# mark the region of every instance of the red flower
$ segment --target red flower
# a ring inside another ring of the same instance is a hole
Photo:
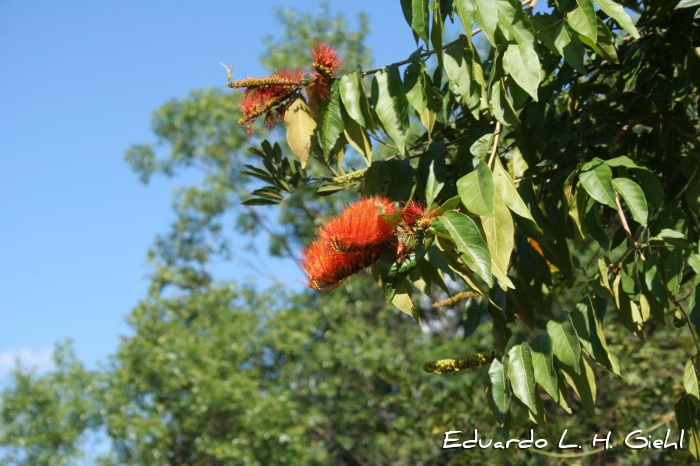
[[[405,225],[411,230],[416,227],[419,229],[424,230],[428,229],[437,212],[436,210],[432,210],[425,209],[423,205],[419,202],[413,200],[403,207],[401,218]]]
[[[306,285],[313,289],[334,288],[341,284],[345,279],[367,267],[377,261],[381,253],[381,245],[354,252],[338,252],[330,245],[322,240],[316,240],[302,252],[302,257],[300,265],[310,281]]]
[[[381,197],[369,197],[352,204],[337,216],[323,223],[319,230],[319,238],[303,250],[300,265],[309,279],[308,286],[314,289],[332,288],[337,286],[350,276],[369,266],[378,260],[384,244],[394,238],[397,225],[399,221],[398,215],[388,219],[379,213],[390,216],[398,213],[398,209],[389,199]]]
[[[338,216],[322,224],[319,230],[319,236],[321,240],[330,245],[337,251],[341,252],[356,251],[381,244],[393,238],[395,229],[400,219],[391,220],[379,215],[379,209],[386,215],[394,215],[398,209],[389,199],[376,196],[363,199],[351,205]]]
[[[326,98],[328,91],[328,84],[333,81],[335,73],[340,65],[343,61],[339,56],[337,51],[331,46],[322,42],[318,42],[312,50],[312,67],[315,72],[314,80],[310,88],[314,94],[320,98]]]
[[[263,78],[248,78],[227,83],[227,87],[238,88],[245,88],[243,99],[238,103],[243,117],[239,120],[240,124],[248,122],[261,115],[265,114],[265,126],[270,129],[283,119],[289,98],[293,96],[302,85],[303,73],[301,69],[293,69],[291,70],[279,70],[274,75]]]

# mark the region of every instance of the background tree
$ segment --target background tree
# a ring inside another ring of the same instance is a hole
[[[404,2],[404,11],[423,48],[400,65],[329,79],[330,93],[309,102],[309,115],[316,121],[338,114],[309,134],[309,153],[289,154],[286,144],[259,142],[278,133],[254,133],[255,152],[245,153],[246,127],[237,124],[239,95],[205,90],[165,105],[154,114],[154,131],[172,150],[160,160],[151,146],[132,146],[126,157],[143,179],[196,164],[206,173],[203,182],[180,193],[175,205],[178,216],[169,235],[158,239],[150,254],[156,266],[150,294],[129,316],[135,335],[125,340],[105,371],[88,374],[76,361],[42,377],[16,371],[13,385],[3,393],[2,443],[17,464],[68,464],[82,430],[103,427],[114,445],[104,464],[378,464],[486,463],[597,462],[689,462],[697,451],[697,341],[698,203],[697,104],[698,27],[691,9],[675,9],[677,1],[624,2],[638,16],[636,28],[623,10],[612,1],[556,1],[547,14],[530,14],[534,2],[446,2]],[[365,272],[326,294],[264,294],[230,283],[214,283],[205,266],[214,257],[234,254],[222,225],[231,213],[242,231],[271,233],[273,254],[292,254],[313,239],[319,217],[334,215],[356,194],[383,195],[402,204],[413,199],[441,212],[407,244],[408,255],[399,261],[390,243],[373,271],[382,288]],[[286,15],[284,47],[270,41],[266,62],[274,73],[282,62],[309,67],[309,45],[320,39],[334,45],[350,69],[362,60],[365,25],[353,33],[326,9],[319,18]],[[613,430],[617,449],[557,453],[552,450],[440,451],[444,431],[479,429],[484,437],[527,436],[535,425],[539,436],[554,444],[566,427],[573,439]],[[619,447],[620,434],[639,428],[657,435],[673,422],[689,430],[690,450],[634,451]],[[501,353],[489,366],[443,375],[426,374],[419,368],[427,361],[494,349]],[[465,36],[443,45],[441,29],[451,18],[464,26]],[[238,206],[282,201],[276,231],[262,209]],[[72,428],[62,436],[47,436],[42,419],[56,416]],[[487,56],[470,41],[474,21],[489,41]],[[76,406],[67,399],[95,386]],[[391,303],[421,320],[422,326],[394,309]],[[61,447],[65,456],[47,454]]]

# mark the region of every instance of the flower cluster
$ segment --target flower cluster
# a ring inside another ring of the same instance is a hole
[[[318,238],[302,252],[300,266],[309,279],[308,286],[316,290],[336,287],[347,278],[376,262],[385,247],[391,247],[398,262],[402,260],[415,250],[415,229],[427,229],[435,213],[424,210],[420,203],[412,201],[401,210],[387,198],[376,196],[362,199],[351,205],[337,216],[323,223],[319,229]]]
[[[301,69],[294,70],[280,70],[271,76],[263,78],[247,78],[227,83],[228,88],[245,88],[244,95],[239,104],[242,116],[238,123],[243,125],[261,115],[265,114],[265,126],[271,129],[274,125],[283,119],[287,106],[286,104],[302,85],[303,73]]]
[[[312,57],[313,61],[312,66],[315,76],[311,88],[315,95],[321,98],[325,98],[328,93],[328,85],[333,81],[335,73],[340,65],[343,61],[335,50],[329,45],[319,41],[312,50]]]
[[[259,116],[264,115],[264,126],[269,129],[281,122],[292,98],[305,84],[304,79],[306,73],[301,69],[279,70],[271,76],[260,78],[248,78],[231,81],[231,68],[224,65],[228,71],[229,80],[227,87],[238,89],[244,89],[244,94],[239,104],[242,116],[237,123],[242,124],[248,124],[249,136],[252,129],[252,121]],[[328,95],[328,85],[335,79],[334,75],[342,61],[335,50],[331,46],[324,43],[318,43],[312,50],[312,56],[313,80],[310,85],[310,89],[317,97],[324,98]]]

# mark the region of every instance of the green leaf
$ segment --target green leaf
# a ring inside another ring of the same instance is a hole
[[[357,152],[361,154],[369,167],[371,164],[373,148],[367,131],[363,128],[352,118],[347,118],[345,124],[344,133],[347,140]]]
[[[641,185],[645,194],[645,196],[650,204],[656,208],[660,208],[663,202],[663,188],[656,175],[646,170],[640,170],[633,170],[635,176]]]
[[[588,363],[582,356],[580,360],[581,374],[575,372],[569,367],[562,367],[563,374],[569,384],[580,398],[587,410],[591,415],[595,415],[595,409],[596,387],[594,372]]]
[[[425,76],[422,70],[421,62],[413,61],[408,65],[404,71],[404,84],[406,91],[406,96],[409,103],[413,106],[416,111],[420,114],[425,110],[428,104],[428,100],[425,88]]]
[[[481,217],[482,226],[484,231],[489,249],[491,254],[493,275],[497,278],[502,289],[515,288],[507,274],[511,256],[514,246],[514,226],[512,217],[506,205],[500,195],[496,194],[494,200],[494,215],[487,217]]]
[[[510,410],[511,398],[511,391],[510,382],[508,378],[509,365],[508,356],[502,357],[502,362],[497,359],[493,360],[488,372],[490,380],[489,395],[489,399],[490,405],[498,421],[502,425],[505,423]]]
[[[619,63],[617,52],[614,43],[614,37],[612,33],[605,23],[600,18],[596,17],[597,37],[597,41],[592,41],[585,36],[580,36],[580,40],[591,48],[603,58],[614,63]]]
[[[641,38],[629,15],[625,12],[624,8],[613,0],[596,0],[596,2],[605,13],[612,18],[624,29],[632,35],[636,39]]]
[[[616,210],[617,208],[615,193],[611,182],[612,178],[612,171],[601,159],[595,158],[593,160],[584,164],[580,172],[579,177],[581,184],[591,197],[602,204],[606,205]]]
[[[472,0],[454,0],[454,9],[457,13],[466,36],[471,41],[472,29],[475,18],[475,9],[476,3]]]
[[[401,0],[401,4],[405,19],[416,35],[422,39],[426,44],[428,43],[429,5],[429,0]]]
[[[410,160],[406,159],[400,160],[392,159],[394,160],[380,161],[372,164],[368,169],[365,175],[363,186],[363,193],[365,196],[378,195],[387,197],[394,201],[408,201],[412,195],[415,181],[415,170],[410,164]]]
[[[641,224],[646,226],[648,218],[648,206],[642,188],[635,182],[627,178],[618,177],[611,180],[611,182],[614,189],[625,201],[634,220]]]
[[[336,80],[331,85],[329,96],[318,101],[319,137],[323,150],[324,158],[328,160],[338,138],[343,131],[344,127],[344,123],[340,98],[340,82]]]
[[[685,265],[685,252],[684,248],[676,246],[664,258],[664,267],[663,274],[666,287],[672,295],[677,297],[681,284],[683,272]]]
[[[559,401],[559,394],[558,379],[554,367],[552,341],[547,333],[543,332],[530,343],[535,381],[547,392],[554,401]]]
[[[372,128],[373,126],[371,115],[369,109],[369,104],[362,82],[362,74],[359,69],[358,71],[345,75],[340,81],[340,93],[343,104],[349,116],[361,126],[364,128]]]
[[[572,410],[568,403],[568,391],[561,371],[556,371],[558,384],[558,403],[567,413],[571,414]]]
[[[498,23],[498,11],[495,2],[492,0],[473,0],[474,4],[475,19],[478,25],[493,45],[496,46],[495,35]]]
[[[642,332],[644,321],[643,317],[636,303],[631,301],[630,297],[624,290],[622,286],[622,274],[618,274],[613,284],[613,288],[617,312],[621,322],[631,332],[635,333],[638,337],[642,338]]]
[[[691,400],[696,407],[700,407],[700,396],[698,388],[698,380],[693,361],[693,359],[689,359],[685,365],[683,382],[686,393],[691,397]]]
[[[505,126],[514,126],[520,123],[512,103],[507,95],[504,83],[502,79],[498,79],[493,85],[491,89],[491,102],[493,114],[498,121]]]
[[[594,360],[607,369],[616,374],[620,375],[620,369],[618,364],[612,356],[608,348],[603,331],[602,325],[597,316],[590,296],[586,296],[581,303],[578,303],[575,307],[571,314],[572,322],[580,342],[583,347]]]
[[[562,311],[556,319],[549,320],[546,326],[547,332],[551,338],[553,343],[553,352],[557,359],[559,361],[566,366],[572,367],[577,374],[581,373],[579,364],[581,352],[581,348],[579,340],[568,312]]]
[[[454,211],[448,211],[438,218],[442,223],[449,234],[466,266],[473,271],[480,277],[491,287],[493,282],[491,271],[491,256],[487,245],[481,235],[477,226],[471,218],[464,214]]]
[[[689,319],[693,326],[695,331],[696,335],[700,335],[700,282],[696,282],[695,286],[693,289],[689,298],[688,309]]]
[[[597,19],[594,6],[592,0],[577,0],[578,8],[570,12],[566,16],[567,20],[572,29],[588,39],[594,43],[597,41]]]
[[[700,436],[698,433],[697,425],[698,417],[698,408],[693,404],[692,397],[688,395],[684,395],[675,405],[675,411],[678,428],[686,431],[688,440],[687,444],[690,452],[696,459],[700,459]]]
[[[682,0],[676,5],[675,9],[686,8],[700,6],[700,0]]]
[[[512,77],[518,85],[536,101],[538,100],[537,92],[540,81],[540,65],[538,56],[532,44],[517,43],[517,44],[510,43],[507,48],[504,57],[504,63],[507,67]]]
[[[504,168],[499,157],[495,157],[493,175],[494,185],[496,190],[510,210],[522,217],[531,221],[534,227],[540,232],[542,231],[533,218],[529,209],[519,194],[509,173]]]
[[[461,41],[451,44],[446,50],[443,58],[444,68],[446,73],[453,85],[455,90],[459,93],[462,98],[463,103],[471,109],[479,105],[481,90],[473,75],[473,50],[468,47],[468,42],[463,43]]]
[[[537,395],[533,363],[530,348],[526,341],[511,348],[509,352],[508,376],[512,385],[513,392],[534,414],[538,414],[536,399]]]
[[[644,279],[647,288],[655,299],[665,307],[668,307],[668,303],[661,274],[663,269],[663,264],[660,258],[659,251],[657,250],[650,253],[647,257],[644,268]]]
[[[412,290],[411,282],[404,278],[396,288],[396,290],[391,302],[395,306],[401,311],[417,320],[420,325],[420,318],[416,312],[416,308],[411,298]]]
[[[587,71],[584,62],[584,48],[577,34],[572,30],[566,20],[557,27],[554,43],[557,50],[564,58],[566,62],[581,74],[587,75]]]
[[[376,73],[372,83],[372,100],[378,117],[387,133],[397,146],[402,155],[406,154],[405,145],[409,127],[408,108],[408,103],[397,65],[393,64],[382,69]]]
[[[438,66],[443,67],[442,34],[443,36],[443,20],[440,13],[440,3],[436,1],[435,4],[435,8],[432,15],[433,21],[432,27],[430,31],[430,36],[431,42],[438,64]]]
[[[445,153],[446,149],[443,142],[433,142],[428,148],[425,154],[420,158],[419,165],[419,172],[425,181],[425,195],[426,203],[429,207],[433,203],[445,185]]]
[[[464,176],[459,179],[456,184],[458,192],[463,204],[468,210],[476,215],[483,216],[489,216],[493,215],[495,190],[493,175],[487,164],[479,159],[475,170]]]
[[[537,32],[536,36],[540,42],[541,42],[553,52],[560,53],[555,44],[556,32],[556,28],[553,27],[555,20],[552,15],[548,14],[537,13],[531,17],[534,28]]]
[[[310,110],[302,96],[298,94],[285,112],[284,120],[287,128],[286,137],[289,146],[292,151],[299,159],[301,163],[301,167],[305,168],[307,162],[310,154],[314,132],[317,125],[316,121],[311,117]]]
[[[617,167],[638,168],[643,169],[649,171],[644,167],[639,166],[627,156],[619,156],[605,161],[606,164],[611,167]]]

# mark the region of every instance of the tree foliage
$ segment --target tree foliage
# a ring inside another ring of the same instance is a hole
[[[555,0],[534,14],[535,0],[405,1],[400,4],[418,50],[407,59],[372,70],[364,42],[365,22],[354,32],[326,9],[316,18],[284,12],[285,35],[281,44],[269,39],[264,63],[279,79],[282,66],[314,68],[261,115],[274,108],[285,131],[264,132],[255,126],[246,152],[247,129],[239,124],[241,96],[216,90],[197,91],[156,111],[153,130],[172,150],[160,159],[149,144],[130,147],[126,157],[142,179],[197,164],[206,174],[201,183],[183,190],[174,203],[178,216],[169,234],[158,239],[150,255],[156,265],[150,295],[129,316],[135,335],[125,339],[105,372],[60,378],[74,369],[60,365],[56,374],[38,377],[18,372],[3,396],[3,444],[25,449],[25,464],[66,464],[63,457],[39,456],[56,444],[72,453],[79,430],[102,426],[114,445],[104,464],[355,464],[512,463],[561,462],[561,457],[588,462],[691,461],[700,454],[697,377],[700,324],[697,290],[700,279],[700,161],[698,123],[700,36],[696,1],[636,0]],[[206,266],[213,256],[236,257],[222,221],[233,213],[240,231],[270,233],[272,253],[292,256],[315,236],[319,218],[333,216],[358,195],[387,197],[403,214],[420,204],[415,224],[404,223],[396,241],[386,242],[373,267],[330,292],[295,295],[213,282]],[[531,428],[554,446],[565,429],[578,440],[613,431],[614,450],[589,447],[576,453],[529,450],[440,451],[443,434],[449,430],[474,430],[494,439],[527,437]],[[92,419],[53,442],[41,436],[40,416],[50,416],[62,403],[34,405],[44,392],[75,393],[86,376],[98,390],[77,408],[78,418]],[[630,450],[620,446],[625,433],[639,428],[655,436],[673,423],[687,432],[687,450]],[[334,45],[346,68],[328,67],[317,53],[319,42]],[[446,21],[461,25],[464,33],[448,44],[443,39]],[[273,225],[260,205],[278,205],[279,218]],[[231,87],[264,86],[254,79],[228,82]]]

